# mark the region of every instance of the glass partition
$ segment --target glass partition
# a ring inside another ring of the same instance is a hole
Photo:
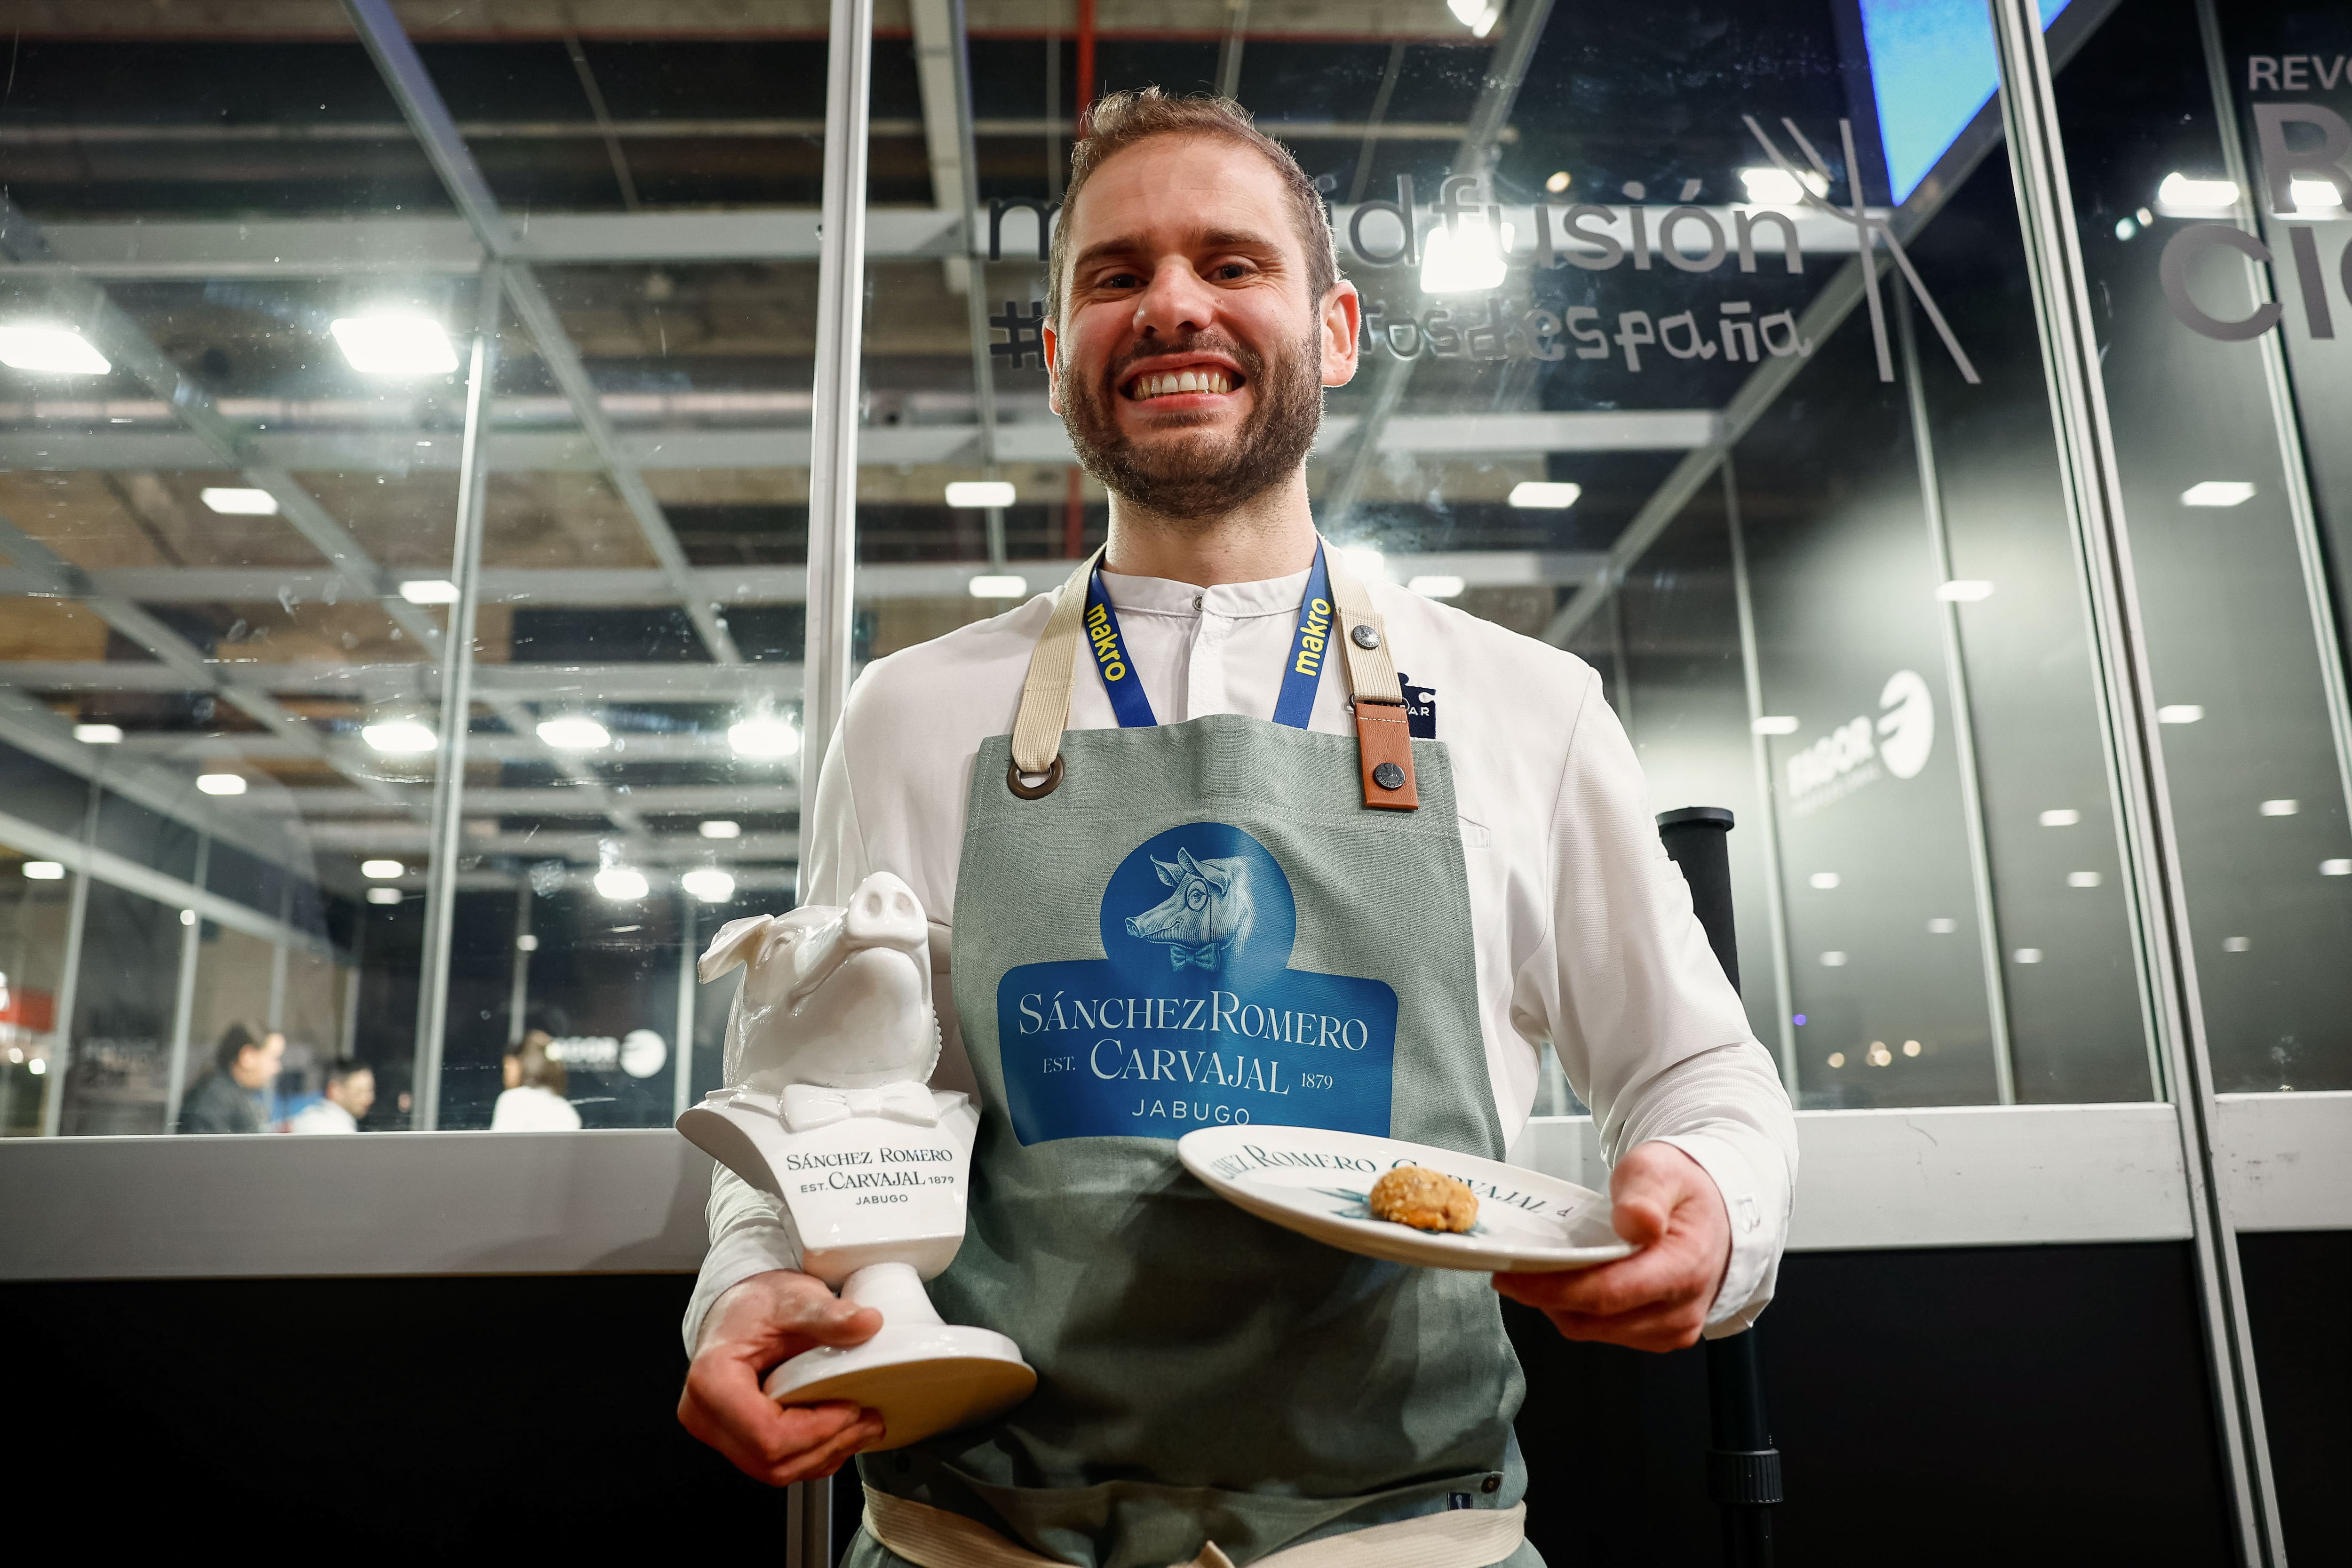
[[[927,3],[873,38],[852,668],[1046,590],[1103,537],[1108,508],[1047,406],[1038,336],[1048,240],[1082,104],[1122,86],[1231,93],[1291,147],[1324,195],[1367,321],[1360,374],[1332,395],[1308,479],[1321,526],[1368,570],[1590,660],[1666,808],[1727,805],[1749,1019],[1807,1107],[2139,1099],[2168,1094],[2153,1039],[2148,914],[2177,890],[2189,914],[2191,992],[2222,1089],[2346,1087],[2352,892],[2341,609],[2351,479],[2328,417],[2344,400],[2350,98],[2318,6],[2109,0],[2043,5],[2155,702],[2119,710],[2055,438],[2042,320],[2002,123],[1990,16],[1860,0],[1722,0],[1667,15],[1428,3],[1377,9],[1229,7],[1210,34],[1123,8],[991,14],[974,35]],[[457,17],[364,38],[339,8],[292,10],[264,36],[227,12],[89,37],[26,34],[0,121],[9,175],[0,272],[0,1131],[162,1131],[234,1031],[286,1038],[274,1081],[244,1089],[263,1125],[283,1125],[354,1055],[377,1075],[368,1129],[489,1127],[531,1032],[585,1127],[661,1126],[714,1078],[730,982],[700,987],[690,962],[724,920],[790,907],[799,859],[810,452],[827,51],[821,16],[743,4],[671,19],[550,13],[485,37]],[[2120,809],[2119,744],[2144,724],[2160,753],[2175,888],[2141,885]],[[1538,1109],[1574,1109],[1555,1071]]]
[[[2266,1],[2222,8],[2185,0],[2125,0],[2057,79],[2084,265],[2103,307],[2095,321],[2151,669],[2203,1025],[2219,1090],[2339,1089],[2352,1086],[2352,984],[2339,955],[2352,949],[2352,827],[2346,812],[2351,743],[2343,671],[2347,545],[2352,545],[2352,478],[2340,433],[2352,410],[2352,357],[2336,333],[2352,328],[2351,203],[2352,84],[2343,78],[2340,8]]]
[[[0,840],[24,857],[1,1125],[11,1132],[164,1131],[233,1033],[285,1037],[274,1075],[238,1089],[270,1128],[320,1097],[332,1061],[355,1055],[378,1080],[365,1128],[489,1126],[526,1035],[545,1033],[535,1072],[589,1126],[666,1126],[718,1062],[690,960],[727,918],[790,907],[795,861],[807,447],[826,40],[762,26],[762,7],[714,5],[681,29],[651,23],[583,36],[560,20],[485,37],[457,16],[365,38],[336,6],[289,13],[264,37],[227,14],[101,38],[25,38],[0,125],[11,168],[0,303],[0,553],[7,557]]]

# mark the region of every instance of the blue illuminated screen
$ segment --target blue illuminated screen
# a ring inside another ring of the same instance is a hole
[[[1885,161],[1896,204],[1906,198],[1993,94],[1998,85],[1997,49],[1986,0],[1859,0]],[[2069,0],[2040,0],[2041,21],[2045,30]]]

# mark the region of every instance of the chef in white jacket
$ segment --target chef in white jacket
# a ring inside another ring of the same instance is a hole
[[[1574,657],[1378,580],[1358,584],[1316,534],[1304,468],[1327,387],[1355,372],[1360,301],[1337,271],[1322,207],[1294,162],[1229,105],[1143,93],[1104,100],[1078,152],[1055,239],[1048,301],[1055,401],[1082,459],[1112,494],[1108,550],[1063,592],[1088,626],[1064,697],[1054,595],[869,666],[854,689],[803,827],[803,902],[839,903],[871,871],[903,877],[930,913],[945,1050],[938,1085],[992,1093],[1012,1069],[995,1048],[993,1007],[955,973],[981,921],[992,952],[1018,936],[1023,898],[1005,881],[967,885],[992,862],[974,803],[992,815],[1118,762],[1150,757],[1130,794],[1173,797],[1169,821],[1241,822],[1283,862],[1286,814],[1362,824],[1287,861],[1301,913],[1360,931],[1359,973],[1384,973],[1407,999],[1443,993],[1474,1058],[1396,1040],[1397,1070],[1467,1086],[1442,1108],[1460,1148],[1506,1145],[1531,1114],[1546,1047],[1597,1117],[1627,1259],[1577,1274],[1496,1277],[1492,1289],[1544,1310],[1567,1336],[1663,1351],[1748,1325],[1771,1298],[1797,1161],[1787,1096],[1693,916],[1687,889],[1659,843],[1636,758],[1591,669]],[[1223,1554],[1272,1563],[1307,1540],[1459,1510],[1492,1510],[1508,1530],[1525,1481],[1507,1429],[1520,1394],[1516,1368],[1475,1367],[1475,1409],[1414,1405],[1439,1394],[1362,1392],[1363,1420],[1445,1450],[1269,1460],[1246,1446],[1213,1456],[1133,1433],[1181,1430],[1182,1416],[1093,1375],[1097,1318],[1057,1361],[1066,1325],[1019,1295],[1017,1258],[993,1285],[979,1259],[964,1311],[996,1310],[1044,1376],[1038,1397],[959,1448],[929,1442],[865,1472],[886,1539],[862,1539],[855,1563],[1078,1562],[1116,1568],[1183,1540],[1182,1510],[1213,1494]],[[759,1391],[761,1370],[813,1344],[862,1342],[879,1323],[802,1273],[771,1200],[721,1171],[710,1200],[711,1246],[687,1316],[683,1423],[751,1474],[777,1484],[825,1474],[882,1436],[877,1415],[842,1405],[782,1410]],[[1080,1107],[1056,1125],[1007,1132],[996,1187],[1015,1192],[1030,1163],[1117,1148],[1172,1163],[1174,1129],[1113,1138]],[[1043,906],[1101,892],[1091,842],[1074,829],[1062,867],[1032,867]],[[1423,1562],[1534,1563],[1517,1535],[1433,1536]],[[1364,908],[1349,908],[1345,862],[1425,855],[1433,824],[1444,841]],[[1177,776],[1203,757],[1259,769],[1254,788],[1188,803]],[[954,1548],[914,1545],[908,1509],[980,1534]],[[1426,1502],[1396,1489],[1412,1466],[1460,1471]],[[1311,1468],[1319,1512],[1283,1513]],[[1445,1299],[1446,1312],[1493,1313],[1491,1297]],[[1128,1488],[1098,1520],[1080,1501]],[[1434,1368],[1454,1346],[1424,1340],[1419,1352]],[[960,1258],[939,1303],[952,1321]],[[985,1149],[973,1191],[991,1190]]]

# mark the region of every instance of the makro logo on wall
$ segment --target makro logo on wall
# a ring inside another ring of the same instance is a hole
[[[2305,216],[2306,205],[2295,194],[2296,184],[2329,188],[2338,209],[2352,208],[2352,177],[2341,162],[2352,147],[2352,125],[2332,110],[2314,103],[2255,103],[2252,107],[2260,154],[2260,192],[2273,219],[2290,220]],[[2232,222],[2190,224],[2171,236],[2159,258],[2159,279],[2166,303],[2177,320],[2202,336],[2227,342],[2253,340],[2278,324],[2286,310],[2284,301],[2273,299],[2235,319],[2217,317],[2201,307],[2189,293],[2189,275],[2195,263],[2210,251],[2229,249],[2266,267],[2279,265],[2273,248]],[[2319,229],[2310,222],[2282,221],[2296,293],[2314,340],[2336,337],[2327,272],[2319,246]],[[2352,61],[2340,55],[2331,63],[2319,57],[2252,57],[2249,60],[2248,90],[2280,90],[2284,80],[2307,87],[2305,62],[2315,63],[2323,88],[2342,80]],[[2347,243],[2336,261],[2336,285],[2352,305],[2352,243]]]
[[[1785,765],[1790,797],[1796,815],[1806,816],[1887,775],[1908,780],[1923,771],[1932,751],[1936,727],[1934,704],[1927,683],[1917,672],[1904,668],[1889,678],[1880,692],[1878,716],[1858,715],[1791,755]]]

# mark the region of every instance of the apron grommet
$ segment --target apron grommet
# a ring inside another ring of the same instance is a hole
[[[1503,1483],[1503,1479],[1500,1475],[1489,1473],[1481,1483],[1481,1491],[1491,1496],[1499,1491]]]
[[[1393,791],[1401,788],[1404,783],[1404,776],[1401,768],[1394,763],[1382,763],[1372,770],[1372,780],[1382,789]]]
[[[1057,754],[1040,783],[1034,786],[1024,784],[1023,772],[1017,760],[1008,763],[1006,780],[1010,793],[1024,800],[1036,800],[1051,794],[1063,780],[1065,761]]]

